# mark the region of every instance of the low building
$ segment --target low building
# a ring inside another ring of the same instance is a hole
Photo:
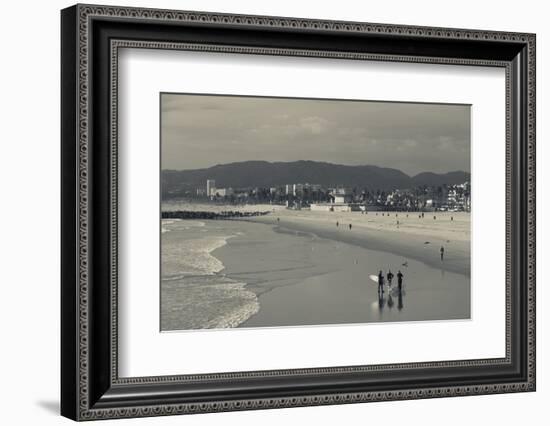
[[[351,203],[352,201],[352,196],[347,194],[336,194],[332,195],[331,193],[330,197],[333,204],[342,204]]]
[[[346,212],[359,211],[364,210],[364,206],[358,203],[312,203],[310,206],[311,211],[327,211]]]
[[[214,196],[220,197],[224,197],[229,196],[233,194],[233,189],[231,188],[215,188],[215,192]]]

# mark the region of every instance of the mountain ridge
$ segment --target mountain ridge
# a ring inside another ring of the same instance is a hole
[[[375,189],[405,189],[423,185],[434,186],[462,183],[470,180],[470,173],[462,171],[454,171],[446,173],[422,172],[411,177],[398,169],[371,165],[345,165],[307,160],[301,160],[290,162],[271,162],[259,160],[251,160],[216,165],[206,168],[187,170],[175,170],[167,169],[161,171],[163,190],[173,188],[185,186],[190,187],[206,187],[206,179],[212,179],[216,181],[216,186],[221,188],[226,187],[238,188],[255,187],[274,187],[287,184],[300,183],[320,184],[327,187],[339,185]]]

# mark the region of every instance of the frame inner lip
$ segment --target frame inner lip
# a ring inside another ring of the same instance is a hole
[[[490,358],[404,363],[343,366],[273,370],[248,371],[225,373],[214,373],[137,377],[118,377],[118,373],[114,373],[111,379],[113,384],[119,385],[164,383],[171,384],[175,381],[187,382],[238,379],[270,378],[274,375],[293,377],[307,374],[324,375],[336,375],[360,372],[365,373],[375,372],[383,370],[387,371],[426,368],[459,368],[468,365],[472,367],[492,365],[500,365],[506,367],[512,365],[510,344],[511,336],[509,331],[510,327],[507,318],[506,331],[506,356],[501,358]],[[146,49],[151,46],[157,49],[198,51],[205,52],[216,52],[253,54],[271,50],[267,48],[215,45],[213,50],[208,46],[194,43],[156,42],[141,40],[119,39],[115,38],[110,40],[110,59],[112,69],[118,70],[118,49],[123,48],[131,48]],[[510,71],[510,64],[506,61],[489,61],[481,59],[471,59],[467,60],[443,58],[442,64],[488,66],[494,66],[506,68],[506,79],[507,83]],[[436,58],[431,58],[427,61],[423,58],[419,59],[414,56],[386,55],[385,60],[393,62],[403,62],[426,63],[439,63]],[[301,56],[302,49],[276,49],[277,53],[292,56]],[[379,59],[380,55],[376,54],[362,53],[356,57],[364,60]],[[111,98],[111,109],[116,112],[118,108],[118,99],[115,91]],[[114,165],[117,160],[116,137],[112,147],[112,159]],[[117,215],[116,202],[112,206],[112,223],[117,223]],[[330,54],[336,55],[336,59],[340,58],[341,52],[324,52],[323,57],[331,59]],[[116,123],[111,122],[112,134],[116,135]],[[111,308],[115,313],[118,308],[114,304]],[[312,56],[323,52],[314,50]],[[114,354],[116,364],[119,356]],[[116,75],[111,78],[116,81]],[[509,301],[507,296],[507,311]],[[112,326],[116,326],[114,319]]]

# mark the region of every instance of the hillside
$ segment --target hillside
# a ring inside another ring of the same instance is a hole
[[[195,188],[205,187],[207,179],[214,179],[218,187],[244,188],[249,187],[274,187],[294,183],[303,183],[320,184],[326,187],[338,185],[342,186],[366,188],[371,190],[384,189],[409,188],[422,185],[435,186],[460,183],[470,179],[469,173],[459,171],[442,174],[427,172],[411,177],[399,170],[369,165],[353,166],[311,161],[279,162],[255,161],[245,161],[236,163],[222,164],[203,169],[187,170],[162,170],[162,178],[163,192],[170,192],[175,189],[186,187]]]

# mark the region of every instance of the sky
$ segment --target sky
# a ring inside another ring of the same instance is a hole
[[[178,94],[162,93],[161,98],[161,143],[162,169],[181,170],[207,168],[215,165],[249,160],[282,161],[312,160],[349,165],[372,165],[395,168],[411,175],[426,171],[440,173],[459,170],[470,172],[470,105],[358,101]]]

